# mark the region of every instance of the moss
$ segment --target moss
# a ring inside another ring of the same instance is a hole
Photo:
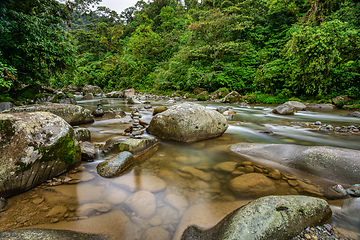
[[[8,139],[9,139],[15,134],[15,130],[13,129],[12,122],[9,120],[1,120],[0,123],[0,131],[4,133],[5,134],[5,138]]]
[[[31,168],[31,164],[27,164],[22,162],[18,162],[14,164],[19,168],[16,170],[16,173],[23,172],[30,169]]]
[[[51,151],[49,151],[49,148],[42,147],[38,148],[39,152],[43,154],[41,161],[45,162],[50,161],[57,159],[59,159],[69,164],[73,164],[75,162],[75,158],[76,154],[75,150],[73,137],[73,133],[69,134],[61,139],[59,139],[57,143],[53,146],[51,147]]]

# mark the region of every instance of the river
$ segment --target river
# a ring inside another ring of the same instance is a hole
[[[308,127],[306,124],[320,121],[325,125],[339,126],[360,125],[360,118],[346,117],[351,111],[338,110],[324,111],[300,111],[291,116],[274,115],[270,113],[274,106],[262,106],[240,107],[238,105],[203,102],[197,102],[212,110],[222,106],[230,107],[237,113],[229,122],[229,128],[220,138],[188,144],[166,141],[160,141],[159,145],[144,155],[137,158],[134,167],[119,177],[108,179],[96,175],[96,165],[105,159],[100,153],[94,162],[83,162],[77,172],[73,172],[62,177],[71,179],[68,183],[54,186],[47,182],[32,190],[9,199],[8,209],[1,213],[2,230],[30,227],[61,229],[69,229],[85,232],[106,234],[113,239],[158,239],[179,239],[183,230],[190,224],[196,224],[205,227],[211,227],[233,210],[258,197],[254,194],[241,196],[235,195],[228,189],[228,182],[234,177],[231,173],[213,169],[218,164],[224,162],[234,162],[240,165],[248,160],[230,151],[230,145],[241,142],[258,143],[287,143],[303,145],[323,145],[360,150],[359,134],[327,132]],[[131,125],[129,114],[135,105],[127,105],[124,99],[108,99],[109,103],[103,105],[103,110],[120,108],[127,113],[127,117],[100,121],[80,126],[88,128],[91,132],[91,142],[95,145],[100,145],[115,136],[122,136],[124,129]],[[281,173],[295,179],[299,179],[320,189],[327,189],[336,183],[288,169],[282,167]],[[358,223],[344,222],[333,217],[333,224],[349,239],[358,239],[360,232]],[[300,192],[279,180],[277,190],[270,194],[311,194]],[[152,110],[145,110],[143,105],[136,105],[140,110],[142,120],[149,123],[152,117]],[[99,99],[88,101],[78,101],[78,105],[94,110]],[[205,173],[210,179],[195,177],[185,170],[190,167]],[[334,210],[339,210],[343,200],[327,200]],[[151,106],[172,106],[164,100],[151,101]],[[254,163],[254,168],[269,169],[273,167]]]

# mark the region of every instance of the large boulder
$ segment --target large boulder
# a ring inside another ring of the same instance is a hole
[[[183,142],[193,142],[217,137],[222,135],[227,129],[228,125],[225,117],[216,111],[207,109],[199,104],[183,103],[183,104],[172,106],[167,110],[154,116],[149,124],[148,131],[153,134],[163,139],[172,140]]]
[[[38,104],[15,107],[4,111],[1,113],[9,113],[32,112],[50,112],[62,118],[71,125],[76,125],[94,122],[94,118],[91,114],[90,110],[84,108],[80,106],[71,104],[43,103],[45,104]]]
[[[1,102],[0,105],[0,112],[4,111],[5,110],[9,109],[15,106],[13,103],[9,102]]]
[[[287,144],[275,144],[245,143],[240,143],[231,146],[231,150],[239,154],[259,160],[260,159],[274,162],[310,174],[326,179],[340,183],[347,184],[354,184],[360,182],[360,151],[326,146],[306,146]]]
[[[290,239],[301,233],[302,230],[307,227],[320,225],[330,219],[332,212],[327,202],[322,199],[304,196],[269,196],[255,200],[244,206],[234,211],[228,215],[212,228],[207,230],[202,230],[195,226],[188,227],[183,234],[181,240],[188,240],[192,239],[220,240],[243,239],[251,240],[260,239],[270,239],[285,240]]]
[[[11,196],[28,190],[47,180],[64,172],[78,164],[80,161],[79,148],[75,144],[73,128],[65,121],[61,118],[51,113],[43,112],[37,112],[33,113],[0,113],[0,196],[5,197]]]
[[[302,111],[306,109],[306,105],[300,102],[296,101],[288,101],[284,103],[284,105],[288,105],[292,106],[295,110]]]
[[[97,165],[97,172],[100,176],[105,177],[113,177],[118,175],[125,170],[131,166],[132,166],[133,162],[133,154],[127,151],[123,151],[118,155],[113,158],[106,160],[102,162]]]
[[[82,90],[84,95],[91,93],[91,94],[96,95],[101,94],[103,93],[102,89],[98,86],[89,85],[85,85],[83,88],[83,90]]]
[[[221,102],[226,103],[231,103],[240,102],[242,99],[241,95],[237,92],[236,91],[232,91],[223,98],[222,97]]]
[[[293,106],[285,104],[283,104],[278,106],[272,110],[272,113],[276,114],[285,115],[293,115],[295,110],[295,108]]]

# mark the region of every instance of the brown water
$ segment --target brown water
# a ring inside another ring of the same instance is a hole
[[[203,227],[211,227],[233,210],[265,194],[260,191],[250,191],[239,196],[230,191],[227,183],[235,177],[248,174],[268,175],[276,167],[260,163],[250,162],[228,150],[232,144],[240,142],[277,143],[289,143],[305,145],[324,145],[360,149],[358,142],[360,135],[327,133],[314,131],[298,126],[294,126],[293,122],[313,122],[318,121],[335,126],[348,125],[360,126],[360,119],[343,117],[347,111],[315,112],[300,112],[295,115],[286,117],[270,115],[271,107],[241,108],[233,105],[233,110],[239,113],[229,122],[230,126],[223,136],[210,140],[188,144],[163,141],[155,148],[144,155],[137,158],[135,166],[120,177],[108,179],[96,175],[96,165],[106,158],[99,156],[94,162],[84,163],[75,170],[29,191],[9,199],[7,210],[1,213],[0,231],[27,227],[69,229],[83,232],[107,234],[112,239],[157,239],[179,239],[187,225],[196,224]],[[283,177],[273,181],[277,188],[264,195],[296,194],[323,197],[324,191],[335,183],[286,168],[279,168]],[[120,136],[124,129],[130,125],[130,116],[124,118],[100,121],[82,126],[91,130],[93,144],[100,144],[115,136]],[[120,108],[129,114],[133,106],[125,104],[123,100],[110,99],[110,103],[103,106],[105,110],[109,108]],[[345,223],[348,227],[341,226],[340,231],[350,239],[357,239],[359,231],[352,224]],[[224,162],[237,163],[239,171],[231,173],[228,169],[219,170],[219,164]],[[81,101],[77,103],[92,110],[96,107],[97,100],[92,101]],[[141,109],[142,121],[150,122],[153,112]],[[222,104],[201,103],[213,110]],[[341,206],[343,200],[330,200],[332,206]],[[152,102],[152,106],[169,105],[162,101]],[[273,131],[273,135],[258,132],[263,130]]]

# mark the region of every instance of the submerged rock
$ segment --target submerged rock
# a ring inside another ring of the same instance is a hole
[[[65,172],[69,168],[73,167],[80,162],[80,157],[77,153],[79,149],[75,145],[73,129],[65,120],[51,113],[43,112],[35,112],[33,113],[6,113],[0,114],[0,191],[0,196],[5,197],[11,196],[26,191],[51,178]]]
[[[128,207],[138,215],[143,218],[149,218],[155,214],[157,205],[155,196],[150,192],[148,191],[140,191],[136,192],[127,199],[124,203],[127,207]]]
[[[106,240],[107,238],[103,236],[98,234],[94,234],[82,233],[74,231],[68,230],[63,230],[43,229],[20,229],[16,230],[0,232],[0,239],[6,239],[10,240],[12,239],[17,240],[21,239],[42,240],[71,240],[75,239],[80,240]]]
[[[262,159],[278,163],[288,167],[296,169],[315,176],[345,184],[354,184],[360,182],[360,151],[326,146],[305,146],[289,144],[274,144],[240,143],[231,146],[231,150],[239,154],[260,159]]]
[[[245,174],[240,176],[233,179],[229,182],[229,187],[230,189],[235,195],[242,196],[260,197],[272,194],[275,194],[277,188],[275,182],[271,179],[259,173],[248,173],[250,174]]]
[[[97,165],[97,172],[100,176],[105,177],[113,177],[118,175],[125,170],[131,166],[132,166],[133,162],[133,156],[130,152],[126,151],[124,151],[115,157],[102,162]]]
[[[4,111],[1,113],[9,113],[32,112],[50,112],[62,118],[71,125],[76,125],[94,122],[94,118],[91,114],[90,110],[84,108],[80,106],[71,104],[43,103],[45,104],[38,104],[15,107]]]
[[[299,234],[305,228],[309,226],[319,225],[329,220],[332,213],[328,203],[322,199],[304,196],[268,196],[253,201],[246,205],[234,211],[228,215],[212,228],[207,230],[202,230],[195,226],[188,227],[183,234],[181,240],[197,239],[216,240],[244,239],[248,240],[263,239],[267,239],[286,240]]]
[[[171,107],[166,111],[158,114],[153,117],[148,128],[149,132],[163,139],[172,140],[183,142],[193,142],[217,137],[221,136],[225,132],[228,127],[228,125],[225,117],[215,110],[210,110],[198,104],[185,103],[177,105]]]

